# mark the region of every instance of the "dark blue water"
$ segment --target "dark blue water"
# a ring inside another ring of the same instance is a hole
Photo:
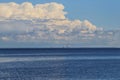
[[[45,49],[0,49],[0,80],[120,80],[120,49],[110,48],[109,48],[103,49],[105,48],[97,49],[83,49],[85,48],[79,49],[60,49],[56,48],[52,49],[47,49],[43,48]]]

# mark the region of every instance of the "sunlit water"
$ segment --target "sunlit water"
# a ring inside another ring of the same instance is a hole
[[[0,80],[120,80],[120,50],[118,49],[79,49],[64,50],[59,49],[55,50],[31,50],[26,49],[28,50],[0,50]]]

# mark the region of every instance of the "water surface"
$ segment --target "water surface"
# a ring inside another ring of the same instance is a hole
[[[120,80],[120,49],[110,48],[102,49],[83,49],[85,48],[77,49],[78,48],[74,49],[47,49],[43,48],[45,49],[0,49],[0,80]]]

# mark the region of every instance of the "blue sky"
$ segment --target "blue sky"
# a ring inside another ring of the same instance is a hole
[[[70,0],[0,0],[0,3],[7,2],[14,2],[19,3],[28,2],[32,2],[33,4],[46,3],[51,2],[55,2],[62,3],[65,7],[65,11],[69,12],[68,13],[66,16],[70,19],[78,19],[82,20],[87,19],[91,21],[93,23],[99,27],[103,27],[107,29],[116,29],[120,28],[120,2],[119,0],[91,0],[93,1],[89,0],[76,0],[78,1]]]
[[[62,47],[66,46],[77,47],[120,47],[120,18],[120,0],[75,0],[25,0],[0,0],[0,48],[3,47],[9,47],[7,48],[14,47],[18,47],[16,48],[23,47]]]

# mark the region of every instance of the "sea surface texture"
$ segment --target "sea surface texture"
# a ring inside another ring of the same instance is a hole
[[[63,49],[65,48],[57,49],[47,49],[43,48],[45,49],[0,49],[0,80],[120,80],[120,49],[106,48],[105,50],[104,48],[98,49],[87,49],[82,48],[80,49],[76,48],[72,49]]]

